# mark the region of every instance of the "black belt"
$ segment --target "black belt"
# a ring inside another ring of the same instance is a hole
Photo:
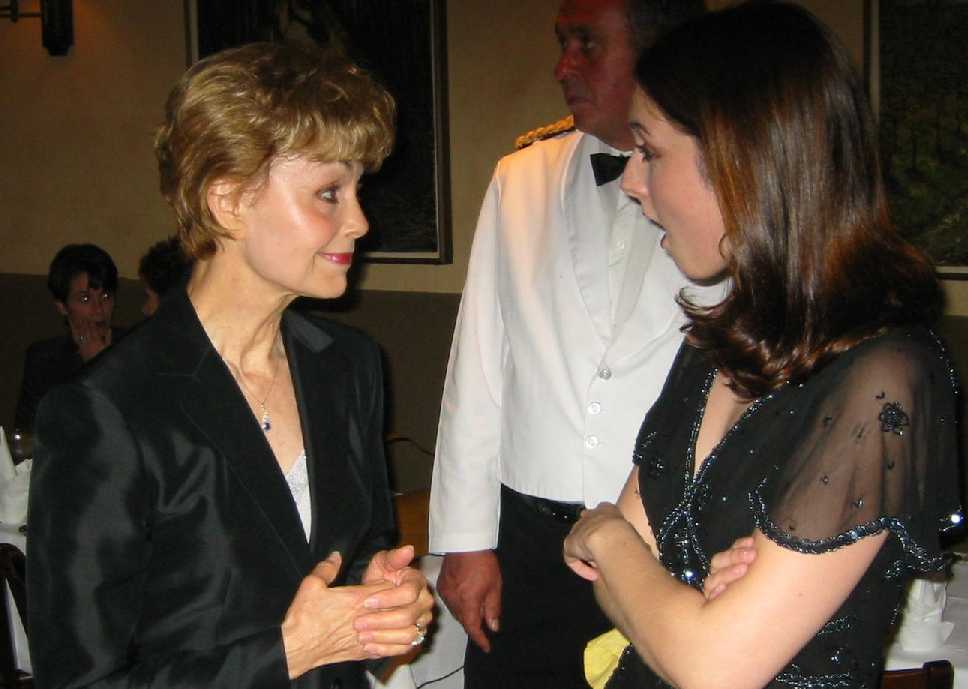
[[[542,516],[548,517],[565,524],[574,524],[580,517],[581,513],[586,507],[580,503],[560,502],[528,495],[515,491],[504,486],[505,488],[523,503]]]

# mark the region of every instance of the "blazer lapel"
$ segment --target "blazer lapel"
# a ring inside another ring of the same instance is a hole
[[[163,373],[186,378],[180,403],[184,412],[195,426],[208,438],[214,450],[220,453],[267,522],[269,530],[275,533],[289,554],[289,562],[297,576],[303,577],[312,563],[302,527],[288,485],[261,429],[244,399],[230,372],[210,343],[186,295],[180,300],[173,300],[164,316],[160,310],[156,317],[167,317],[170,333],[162,359]]]
[[[347,445],[349,420],[348,405],[354,393],[350,386],[349,363],[333,344],[333,338],[298,313],[286,311],[283,322],[283,334],[294,382],[306,454],[312,501],[312,519],[310,549],[314,557],[324,557],[333,550],[338,550],[346,557],[351,544],[343,541],[354,532],[353,522],[359,512],[358,497],[350,488],[358,482],[350,475],[348,460],[350,449]]]

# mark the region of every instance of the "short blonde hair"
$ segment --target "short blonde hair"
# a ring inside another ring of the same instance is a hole
[[[156,134],[155,151],[159,167],[161,191],[176,212],[180,239],[188,255],[201,260],[214,254],[217,239],[227,235],[209,208],[206,196],[215,181],[231,181],[242,191],[263,184],[273,161],[280,157],[305,156],[317,161],[360,161],[369,172],[378,169],[393,147],[396,106],[390,94],[363,70],[339,55],[317,52],[289,44],[255,43],[221,52],[196,63],[183,76],[168,96],[165,121]]]

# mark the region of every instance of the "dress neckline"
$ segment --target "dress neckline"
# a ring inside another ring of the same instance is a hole
[[[692,485],[700,483],[702,479],[724,446],[747,422],[764,404],[775,396],[775,391],[754,399],[736,420],[712,447],[706,456],[697,466],[697,456],[696,451],[699,433],[707,411],[709,395],[719,369],[713,366],[707,373],[701,389],[700,398],[690,433],[685,466],[686,480],[685,485],[687,489]]]

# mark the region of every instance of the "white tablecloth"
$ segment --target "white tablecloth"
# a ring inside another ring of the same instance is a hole
[[[954,689],[968,689],[968,561],[957,561],[952,568],[952,576],[947,585],[947,598],[943,613],[943,619],[954,623],[954,629],[944,644],[930,651],[914,652],[903,649],[896,640],[888,649],[884,669],[891,670],[919,667],[929,661],[946,659],[950,661],[955,670]]]
[[[9,589],[5,593],[8,607],[16,661],[19,669],[32,674],[32,669],[26,635],[20,616]],[[13,544],[24,553],[26,546],[26,536],[19,531],[20,525],[12,525],[0,523],[0,542]]]

